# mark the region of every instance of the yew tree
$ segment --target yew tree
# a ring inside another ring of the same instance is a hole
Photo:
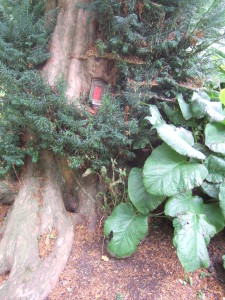
[[[95,42],[97,32],[94,14],[80,5],[88,7],[93,1],[60,0],[38,1],[0,1],[0,51],[1,147],[1,162],[0,171],[5,180],[1,182],[1,198],[4,203],[15,200],[13,206],[1,231],[0,260],[0,275],[9,274],[7,281],[0,288],[0,299],[44,299],[55,284],[67,261],[73,243],[76,224],[83,219],[93,228],[96,220],[96,204],[94,200],[99,187],[96,177],[80,178],[78,173],[71,171],[71,166],[81,168],[84,160],[98,163],[98,155],[101,151],[103,162],[107,150],[101,149],[100,138],[92,136],[95,130],[107,137],[110,133],[101,128],[96,129],[108,116],[107,105],[98,116],[101,120],[97,122],[94,115],[96,112],[87,107],[85,98],[89,94],[92,78],[100,78],[108,84],[115,82],[116,68],[110,60],[87,54]],[[54,250],[44,258],[40,258],[39,241],[43,235],[55,231]],[[69,205],[77,213],[72,217],[65,211],[65,205]],[[125,134],[118,132],[118,141],[127,139]],[[114,114],[122,114],[117,106],[111,115],[113,123]],[[90,150],[90,145],[96,149],[93,154]],[[17,180],[12,182],[9,173]],[[113,151],[114,145],[107,144]]]
[[[60,273],[65,266],[73,244],[76,225],[84,220],[93,230],[98,214],[98,204],[95,196],[103,188],[97,177],[91,174],[104,170],[115,160],[128,160],[134,157],[131,145],[135,139],[134,149],[144,148],[152,137],[149,127],[142,120],[149,113],[147,105],[155,102],[170,119],[177,110],[176,95],[181,90],[187,96],[196,86],[184,84],[190,79],[200,86],[199,74],[207,63],[203,64],[203,55],[198,56],[213,43],[224,37],[224,1],[197,1],[134,0],[130,1],[100,0],[0,0],[0,199],[1,203],[13,203],[0,233],[0,275],[8,274],[7,280],[0,288],[0,299],[44,299],[56,283]],[[99,79],[110,87],[110,92],[103,97],[101,109],[97,110],[90,105],[89,93],[94,79]],[[53,235],[55,248],[47,255],[41,258],[39,248],[41,239],[47,235]],[[75,212],[72,216],[66,211],[65,207]],[[86,169],[89,176],[82,177]]]

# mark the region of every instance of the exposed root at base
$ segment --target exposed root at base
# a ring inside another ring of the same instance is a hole
[[[39,242],[39,255],[41,259],[45,258],[46,257],[53,251],[55,245],[55,241],[57,237],[57,233],[56,229],[54,229],[46,233],[41,236],[40,235]]]
[[[7,218],[7,223],[0,247],[0,275],[9,274],[7,279],[0,288],[0,299],[9,300],[17,300],[21,299],[38,300],[44,299],[55,285],[59,275],[65,266],[72,247],[74,236],[74,227],[71,220],[65,210],[63,202],[61,189],[62,187],[61,177],[56,159],[48,153],[42,153],[41,164],[38,168],[33,166],[31,162],[27,163],[26,172],[23,178],[23,183],[17,196],[12,210]],[[41,260],[39,253],[38,237],[42,236],[45,232],[57,232],[57,236],[54,241],[54,248]],[[40,206],[40,191],[43,201]],[[44,178],[43,182],[40,178]]]

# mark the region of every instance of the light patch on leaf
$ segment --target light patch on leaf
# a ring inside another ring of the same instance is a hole
[[[206,145],[211,151],[223,154],[224,156],[225,154],[225,127],[223,124],[215,123],[209,123],[206,125],[205,132],[205,143]]]
[[[164,124],[156,127],[159,137],[174,150],[179,154],[194,158],[201,160],[205,160],[205,155],[199,151],[193,148],[189,143],[189,140],[192,144],[194,140],[190,140],[190,136],[191,133],[184,129],[182,131],[171,126],[166,124]],[[185,132],[187,136],[185,138]]]
[[[221,122],[225,120],[225,115],[224,111],[222,107],[222,103],[210,101],[210,99],[206,93],[198,93],[194,92],[191,100],[191,104],[192,112],[195,117],[200,118],[206,116],[210,117],[211,121]]]
[[[151,116],[149,117],[144,118],[149,121],[152,125],[156,126],[162,124],[166,123],[165,122],[162,117],[157,107],[158,106],[153,105],[149,105],[149,108]]]
[[[177,97],[178,102],[183,116],[185,120],[188,120],[192,118],[193,116],[191,109],[191,105],[185,102],[183,98],[183,95],[181,94],[180,93]]]
[[[223,89],[220,91],[219,98],[220,100],[223,105],[225,105],[225,89]]]

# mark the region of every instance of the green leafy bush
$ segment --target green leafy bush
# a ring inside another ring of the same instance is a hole
[[[184,118],[193,119],[199,118],[206,123],[203,136],[200,144],[195,142],[192,132],[182,127],[176,127],[165,122],[156,106],[150,105],[150,112],[151,116],[146,118],[152,125],[151,130],[156,131],[163,144],[154,149],[144,165],[143,169],[133,168],[130,173],[128,183],[128,190],[131,203],[122,204],[115,209],[110,217],[105,222],[105,235],[108,236],[113,231],[113,237],[107,249],[118,257],[125,257],[135,251],[138,244],[146,234],[146,220],[159,205],[165,201],[164,214],[173,219],[174,233],[173,241],[179,258],[186,272],[193,271],[201,267],[209,267],[209,259],[207,246],[211,238],[225,227],[225,186],[224,182],[225,170],[225,158],[224,145],[225,127],[223,123],[225,119],[225,113],[221,102],[210,101],[206,93],[195,93],[187,104],[180,94],[180,110]],[[135,225],[128,226],[121,220],[128,220],[132,215],[135,220]],[[136,210],[131,209],[132,204]]]

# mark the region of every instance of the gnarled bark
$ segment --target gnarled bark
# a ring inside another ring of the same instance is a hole
[[[64,76],[68,83],[68,88],[67,95],[71,102],[76,102],[79,97],[88,93],[89,92],[92,78],[102,78],[106,83],[111,84],[115,82],[115,79],[117,70],[114,62],[107,59],[90,56],[85,55],[94,43],[97,36],[96,23],[93,15],[86,9],[78,8],[89,4],[93,1],[83,0],[59,0],[58,4],[61,9],[59,13],[56,27],[52,38],[51,47],[51,58],[44,67],[43,72],[44,76],[47,76],[50,85],[53,85],[60,76]],[[52,8],[52,3],[50,0],[49,7]]]
[[[19,183],[16,181],[8,180],[4,180],[6,181],[0,181],[0,203],[5,204],[12,204],[14,201],[19,189]]]
[[[65,210],[62,197],[62,180],[58,171],[58,165],[56,159],[46,151],[42,156],[41,163],[44,168],[36,170],[36,167],[29,162],[26,168],[26,173],[22,179],[22,185],[14,204],[13,208],[8,217],[8,222],[0,247],[0,274],[10,272],[8,279],[0,288],[0,299],[16,300],[17,299],[44,299],[56,282],[59,275],[66,263],[71,250],[74,237],[74,230],[72,222]],[[46,258],[41,259],[39,253],[39,237],[55,228],[57,236],[53,250]]]
[[[65,210],[63,199],[63,195],[67,197],[74,197],[75,204],[74,209],[78,211],[81,216],[89,222],[90,228],[94,228],[96,217],[96,204],[94,199],[98,189],[96,179],[79,179],[67,180],[72,174],[68,173],[64,181],[72,187],[64,191],[62,177],[61,167],[56,158],[46,151],[42,153],[39,167],[28,162],[21,180],[21,187],[15,200],[13,208],[8,217],[7,224],[0,246],[0,274],[9,273],[8,279],[0,288],[0,299],[9,300],[19,300],[23,299],[36,300],[44,299],[54,286],[60,273],[64,268],[71,250],[74,236],[74,225],[81,220],[79,216],[72,222]],[[67,93],[69,101],[79,106],[78,98],[89,92],[92,78],[101,78],[108,83],[114,83],[117,69],[105,59],[92,56],[84,56],[94,42],[96,37],[94,17],[86,10],[78,7],[79,4],[90,4],[92,1],[82,0],[48,0],[47,5],[47,10],[59,6],[60,10],[50,46],[51,57],[45,66],[42,73],[53,87],[57,79],[63,76],[68,82],[68,89]],[[44,258],[40,258],[39,247],[39,238],[53,230],[57,232],[53,250]],[[77,193],[72,192],[74,181],[78,187]]]

